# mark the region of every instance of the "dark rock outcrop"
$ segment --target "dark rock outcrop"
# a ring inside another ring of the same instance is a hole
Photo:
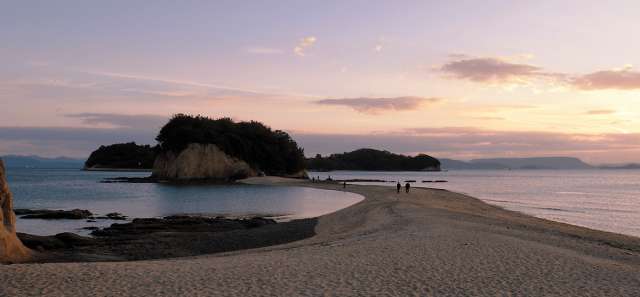
[[[282,244],[315,236],[316,219],[304,219],[281,223],[265,218],[236,219],[183,216],[171,216],[163,218],[137,219],[130,223],[114,224],[110,227],[97,231],[92,238],[68,233],[63,233],[51,236],[41,236],[18,233],[18,237],[22,239],[28,247],[41,251],[33,260],[39,262],[119,261],[169,258],[226,252]]]
[[[220,217],[214,218],[190,216],[169,216],[164,218],[144,218],[134,219],[131,223],[117,224],[113,224],[109,227],[99,230],[94,230],[91,234],[95,236],[104,237],[132,236],[160,232],[223,232],[227,231],[254,228],[276,223],[275,220],[258,217],[247,219],[229,219]]]
[[[97,219],[102,219],[119,220],[127,220],[127,216],[121,215],[123,214],[116,212],[112,212],[114,213],[109,213],[104,216],[97,217]]]
[[[46,250],[53,250],[77,247],[88,246],[96,243],[95,239],[78,235],[77,234],[65,232],[50,236],[42,236],[23,233],[19,233],[17,234],[21,241],[29,248],[41,251]]]
[[[90,211],[86,210],[79,209],[67,210],[49,210],[41,209],[43,210],[20,209],[15,210],[16,215],[19,215],[21,219],[72,219],[76,220],[83,219],[88,219],[93,217],[93,215]]]

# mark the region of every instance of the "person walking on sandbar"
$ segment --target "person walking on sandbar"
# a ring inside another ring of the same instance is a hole
[[[399,181],[397,183],[397,193],[400,193],[401,185]]]
[[[409,193],[410,189],[410,184],[408,181],[405,185],[406,194],[407,193]]]

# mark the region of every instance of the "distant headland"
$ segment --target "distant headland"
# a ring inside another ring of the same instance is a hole
[[[152,147],[149,145],[139,145],[134,142],[123,143],[101,146],[91,154],[84,164],[84,168],[88,170],[95,170],[110,169],[121,170],[125,169],[130,170],[150,170],[152,167],[157,154],[157,147]]]
[[[319,154],[312,158],[307,159],[307,169],[319,171],[346,170],[373,171],[440,171],[441,164],[439,160],[426,154],[420,154],[416,156],[407,156],[393,153],[386,151],[371,149],[362,149],[340,154],[333,154],[324,158]]]

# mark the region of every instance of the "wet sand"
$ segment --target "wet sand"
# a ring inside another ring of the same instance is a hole
[[[638,296],[640,289],[640,238],[598,231],[535,218],[489,205],[475,198],[442,190],[412,189],[411,194],[397,193],[392,187],[348,185],[346,190],[363,195],[367,198],[354,206],[318,218],[313,237],[286,244],[240,251],[173,259],[121,262],[26,264],[0,266],[0,296],[319,296],[326,295],[349,296],[353,295],[440,296]],[[245,182],[305,186],[333,190],[343,190],[341,185],[272,178],[254,178]]]

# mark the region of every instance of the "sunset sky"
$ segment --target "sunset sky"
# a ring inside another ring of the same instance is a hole
[[[640,2],[636,1],[91,1],[3,1],[0,6],[0,154],[85,157],[99,145],[125,141],[152,143],[158,128],[175,112],[258,121],[290,133],[309,154],[341,152],[363,147],[369,147],[411,154],[423,152],[434,156],[467,159],[486,157],[550,156],[576,156],[592,163],[640,162],[640,17]]]

